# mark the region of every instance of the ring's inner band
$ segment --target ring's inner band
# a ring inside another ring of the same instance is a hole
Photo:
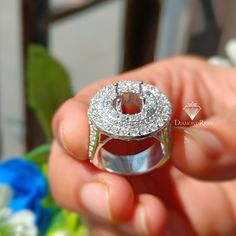
[[[94,160],[97,165],[109,171],[126,174],[138,173],[142,173],[153,168],[158,166],[161,162],[164,156],[164,148],[162,144],[156,138],[152,138],[156,140],[151,142],[150,141],[151,145],[143,150],[139,148],[140,152],[133,154],[131,150],[127,150],[128,154],[127,155],[119,153],[113,153],[109,150],[105,150],[106,146],[100,146],[96,154],[96,160]],[[125,141],[128,143],[133,141]]]

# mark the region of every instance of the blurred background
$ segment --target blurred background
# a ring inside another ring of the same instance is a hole
[[[33,113],[27,104],[26,81],[27,48],[32,42],[45,46],[50,52],[55,57],[63,64],[69,73],[74,93],[88,84],[99,79],[141,66],[155,60],[156,61],[175,55],[188,54],[195,54],[205,57],[216,55],[224,56],[224,48],[227,41],[236,36],[236,30],[234,26],[236,21],[236,0],[230,0],[117,0],[1,0],[0,5],[0,153],[0,157],[18,156],[38,145],[45,142],[45,138]]]

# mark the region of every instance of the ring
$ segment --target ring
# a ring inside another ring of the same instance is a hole
[[[142,81],[119,81],[121,82],[111,84],[99,90],[91,100],[88,111],[88,115],[90,130],[89,155],[89,159],[94,165],[100,169],[116,173],[127,175],[133,175],[145,173],[163,165],[170,158],[170,132],[171,124],[170,120],[172,112],[171,104],[166,95],[157,88]],[[117,146],[118,153],[113,153],[109,148],[109,144],[114,146],[118,145],[119,142],[121,146]]]

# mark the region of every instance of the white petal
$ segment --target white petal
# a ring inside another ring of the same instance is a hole
[[[34,213],[29,210],[24,210],[14,214],[9,218],[8,223],[9,224],[10,224],[16,234],[16,235],[23,236],[36,236],[38,235],[38,231],[36,226],[35,225],[35,217]]]
[[[55,236],[69,236],[69,233],[65,231],[59,231],[57,232],[56,232],[52,235]]]
[[[26,233],[25,236],[37,236],[38,235],[38,231],[36,227],[37,226],[30,226],[32,227],[28,228]]]
[[[232,66],[230,62],[230,61],[225,58],[216,56],[212,56],[214,57],[210,57],[208,60],[209,63],[216,65],[229,67]]]
[[[228,41],[225,48],[226,53],[230,60],[234,65],[235,67],[236,65],[236,39],[231,39],[233,40]]]
[[[17,224],[24,224],[26,226],[30,226],[34,225],[35,220],[35,216],[33,212],[28,210],[23,210],[25,211],[16,212],[18,213],[13,214],[9,221],[10,223]]]
[[[21,225],[17,224],[19,225],[11,225],[12,232],[14,232],[12,236],[36,236],[38,235],[38,231],[36,227],[37,226],[29,226]]]

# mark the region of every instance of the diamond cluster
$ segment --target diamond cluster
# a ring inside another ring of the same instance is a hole
[[[97,130],[115,138],[128,139],[138,138],[147,136],[159,131],[162,128],[169,122],[172,111],[171,105],[166,95],[163,94],[160,90],[153,86],[139,81],[121,81],[121,82],[108,85],[96,93],[92,99],[89,108],[88,113],[90,124],[93,134]],[[119,103],[114,101],[123,94],[135,94],[142,98],[143,104],[140,112],[133,114],[123,114],[120,109]],[[94,134],[89,137],[95,140]]]

